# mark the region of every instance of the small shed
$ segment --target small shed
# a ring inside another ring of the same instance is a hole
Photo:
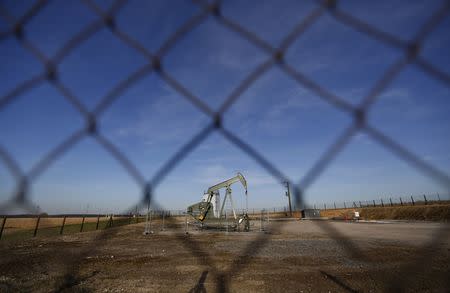
[[[309,219],[320,218],[320,210],[318,209],[305,209],[301,210],[301,217],[304,219]]]

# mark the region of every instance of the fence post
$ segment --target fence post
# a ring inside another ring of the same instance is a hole
[[[66,216],[64,216],[61,228],[60,229],[60,233],[58,234],[62,235],[63,234],[63,230],[65,225],[66,220]]]
[[[399,197],[401,206],[403,206],[403,202],[401,197]]]
[[[100,215],[98,215],[97,218],[96,226],[96,230],[98,230],[99,224]]]
[[[34,231],[33,237],[36,237],[39,224],[40,220],[40,216],[38,216],[36,223],[36,225]]]
[[[376,207],[376,204],[374,199],[373,202],[373,207]]]
[[[437,193],[437,197],[439,202],[441,201],[439,193]]]
[[[326,204],[324,202],[324,210],[328,209],[326,208]]]
[[[262,224],[263,211],[261,209],[260,216],[260,232],[262,232],[263,231]]]
[[[336,209],[336,205],[334,201],[334,209]]]
[[[154,211],[150,210],[150,222],[149,223],[150,231],[153,235],[152,226],[153,212]]]
[[[413,207],[415,204],[414,200],[412,195],[411,198],[411,200]]]
[[[227,236],[228,234],[229,230],[228,232],[229,226],[227,214],[227,210],[225,208],[225,216],[226,228],[226,232]]]
[[[381,198],[381,203],[382,207],[384,207],[384,203],[382,199]]]
[[[7,218],[7,217],[6,215],[3,219],[1,228],[0,229],[0,240],[1,238],[3,233]]]
[[[389,198],[390,202],[390,206],[392,207],[393,205],[392,200],[393,199]]]
[[[344,203],[344,209],[346,209],[347,208],[345,202]]]
[[[85,216],[83,216],[81,225],[80,230],[81,233],[82,231],[84,226]]]
[[[428,202],[427,201],[426,195],[424,194],[423,193],[424,201],[424,202],[426,206]]]
[[[362,205],[360,200],[359,203],[360,208],[362,208]]]
[[[112,215],[110,215],[108,221],[107,226],[106,224],[106,228],[111,228],[112,226]]]

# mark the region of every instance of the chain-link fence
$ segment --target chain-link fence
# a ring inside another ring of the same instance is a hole
[[[420,56],[421,49],[429,36],[450,13],[450,1],[442,1],[441,5],[421,27],[410,41],[405,41],[379,29],[339,8],[340,1],[329,1],[317,2],[315,8],[290,31],[286,31],[279,46],[275,47],[241,25],[221,13],[222,1],[195,1],[191,4],[200,8],[199,12],[185,22],[155,51],[151,51],[121,28],[115,20],[128,1],[116,1],[107,9],[103,9],[92,0],[80,1],[98,16],[72,37],[51,56],[40,50],[27,35],[25,26],[45,8],[50,1],[35,2],[20,18],[14,18],[5,7],[0,6],[0,14],[6,26],[0,33],[0,44],[11,38],[15,39],[41,63],[45,70],[18,84],[10,91],[0,95],[0,112],[6,108],[22,95],[44,84],[49,84],[67,100],[85,121],[85,126],[68,135],[64,141],[53,148],[28,170],[22,170],[15,158],[6,147],[0,146],[0,159],[15,179],[15,194],[0,205],[0,213],[19,207],[30,210],[34,207],[29,197],[30,188],[48,168],[83,138],[90,137],[111,155],[132,177],[142,192],[138,206],[145,207],[150,203],[157,208],[153,198],[153,192],[182,160],[213,133],[218,133],[256,162],[282,185],[290,181],[296,208],[304,207],[303,194],[319,177],[356,134],[363,133],[392,153],[448,190],[450,186],[450,177],[433,165],[417,156],[394,138],[389,137],[368,122],[367,113],[383,92],[407,65],[413,64],[427,75],[447,87],[450,85],[450,76]],[[312,167],[298,180],[291,180],[260,152],[223,125],[222,120],[226,112],[243,94],[252,85],[266,72],[275,66],[301,86],[353,119],[351,126],[343,130],[336,141],[332,143]],[[156,74],[170,87],[210,118],[209,122],[185,144],[179,148],[163,166],[148,180],[122,151],[99,130],[98,119],[124,92],[149,74]],[[369,92],[357,106],[320,85],[285,60],[285,53],[291,45],[326,14],[331,16],[337,21],[399,52],[400,56],[376,81]],[[213,18],[219,25],[251,43],[266,54],[266,60],[251,71],[234,89],[218,109],[213,109],[199,97],[190,91],[189,86],[179,82],[164,65],[165,59],[171,49],[183,38],[189,38],[191,32],[209,17]],[[102,29],[107,29],[121,42],[148,61],[124,79],[110,88],[93,110],[89,110],[61,79],[59,67],[65,58]],[[211,268],[219,291],[228,291],[231,278],[251,262],[251,256],[257,254],[270,240],[271,234],[261,234],[240,253],[240,258],[226,271],[217,268],[193,238],[178,238],[202,264]],[[57,285],[57,291],[70,287],[77,283],[78,273],[83,259],[105,239],[114,237],[116,231],[111,229],[99,234],[90,246],[74,257],[64,261],[63,283]],[[349,258],[364,259],[364,253],[348,239],[326,222],[319,222],[320,226],[347,251]],[[423,268],[431,263],[422,261],[430,256],[439,239],[447,237],[448,228],[440,230],[429,246],[424,248],[414,264]],[[405,280],[394,280],[386,287],[392,291],[403,289]],[[413,265],[405,269],[405,277],[416,269]],[[131,203],[130,210],[135,209],[136,203]]]

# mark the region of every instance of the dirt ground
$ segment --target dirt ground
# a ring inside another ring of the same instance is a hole
[[[402,288],[409,292],[448,292],[450,285],[446,277],[449,273],[450,248],[449,223],[403,222],[358,223],[286,220],[274,221],[266,227],[267,232],[260,232],[259,221],[252,222],[252,232],[197,231],[191,227],[187,235],[184,231],[183,220],[166,224],[163,232],[159,223],[153,223],[153,234],[143,235],[145,222],[110,229],[63,236],[41,237],[24,241],[0,241],[0,292],[55,292],[213,292],[218,291],[251,292],[385,292],[389,290],[395,292]]]

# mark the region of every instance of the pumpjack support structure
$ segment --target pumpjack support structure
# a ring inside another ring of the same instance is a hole
[[[197,222],[201,224],[201,227],[223,227],[224,222],[227,228],[238,229],[238,231],[242,225],[244,231],[249,231],[248,204],[248,192],[246,179],[239,171],[236,176],[224,181],[209,187],[202,197],[202,201],[192,205],[187,208],[187,213],[193,217]],[[231,185],[238,182],[240,182],[244,188],[245,192],[246,206],[245,212],[241,215],[237,215],[235,205],[233,199]],[[231,205],[232,215],[231,220],[226,211],[224,214],[224,210],[228,200]],[[221,204],[219,190],[225,189],[225,195]]]

